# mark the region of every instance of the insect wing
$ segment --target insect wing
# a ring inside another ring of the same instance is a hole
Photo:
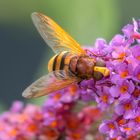
[[[77,77],[73,76],[69,76],[65,71],[61,70],[59,71],[54,71],[49,73],[49,74],[42,77],[33,83],[28,87],[25,90],[22,95],[23,97],[28,98],[33,98],[38,97],[49,94],[56,91],[64,88],[73,83],[79,82],[79,79]]]
[[[58,25],[51,19],[48,17],[40,13],[36,13],[36,12],[32,14],[32,18],[33,22],[35,25],[40,34],[45,41],[52,49],[55,53],[59,53],[63,51],[69,51],[73,52],[77,54],[86,54],[85,52],[75,40],[69,35]]]

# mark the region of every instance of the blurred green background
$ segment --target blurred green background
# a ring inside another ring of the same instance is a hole
[[[74,38],[81,44],[90,45],[94,44],[96,38],[101,37],[105,38],[108,42],[116,33],[121,33],[121,28],[126,24],[131,21],[132,17],[136,18],[136,19],[140,17],[140,12],[139,8],[140,2],[139,0],[115,0],[105,0],[107,1],[99,0],[70,0],[72,1],[64,0],[58,0],[60,1],[52,0],[31,0],[27,1],[23,0],[0,0],[0,91],[0,111],[7,107],[15,100],[22,100],[26,101],[31,102],[41,103],[43,98],[40,98],[36,100],[26,100],[21,97],[22,91],[31,83],[36,79],[43,75],[47,73],[47,63],[49,59],[53,54],[49,47],[45,47],[46,45],[35,28],[32,22],[30,17],[31,13],[35,11],[44,13],[49,16],[53,19],[59,24]]]

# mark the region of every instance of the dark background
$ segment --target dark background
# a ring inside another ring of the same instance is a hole
[[[120,0],[116,1],[108,0],[104,1],[100,0],[88,0],[84,1],[78,0],[73,0],[69,1],[63,0],[55,1],[57,0],[40,0],[36,1],[32,0],[28,1],[22,0],[0,0],[0,110],[2,110],[10,105],[13,101],[18,100],[23,100],[28,102],[32,102],[41,103],[43,98],[35,100],[26,100],[22,98],[21,94],[24,89],[32,82],[47,72],[47,64],[48,60],[53,54],[53,53],[46,45],[36,30],[31,20],[30,15],[32,12],[37,11],[41,12],[51,17],[65,29],[72,36],[81,44],[90,45],[94,44],[96,38],[100,37],[104,37],[108,41],[116,34],[121,32],[121,28],[126,24],[131,21],[133,17],[137,19],[140,18],[140,1],[136,0]]]

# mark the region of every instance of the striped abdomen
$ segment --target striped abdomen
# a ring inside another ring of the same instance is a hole
[[[49,72],[59,70],[65,70],[65,71],[69,70],[70,66],[70,62],[72,58],[76,57],[76,55],[66,51],[64,51],[56,55],[51,58],[48,64],[48,70]]]

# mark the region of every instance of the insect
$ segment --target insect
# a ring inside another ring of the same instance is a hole
[[[48,64],[48,69],[49,73],[33,83],[22,93],[23,97],[30,98],[39,97],[45,95],[47,95],[53,92],[64,88],[68,86],[73,83],[78,83],[82,81],[84,79],[88,79],[93,78],[97,81],[102,79],[104,77],[109,76],[109,69],[105,67],[105,65],[104,61],[96,60],[88,55],[87,54],[85,50],[81,48],[79,44],[69,35],[58,25],[51,19],[48,17],[40,13],[36,12],[32,14],[32,19],[38,31],[47,44],[56,54],[56,55],[51,58]]]

